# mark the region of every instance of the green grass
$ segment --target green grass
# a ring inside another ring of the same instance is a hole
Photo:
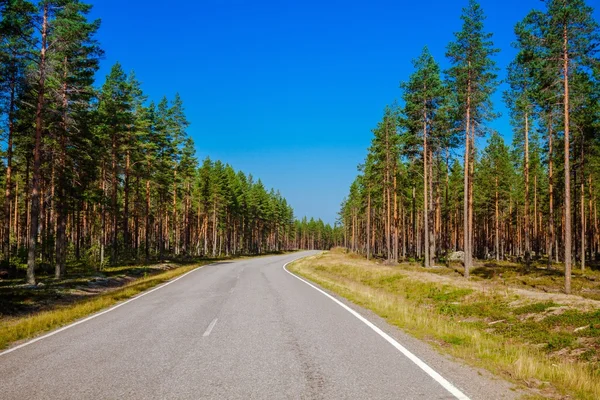
[[[501,288],[487,286],[475,289],[460,284],[462,280],[458,278],[455,284],[424,279],[427,272],[419,272],[413,266],[387,267],[334,252],[298,261],[290,266],[291,270],[352,301],[371,310],[414,335],[432,342],[442,349],[475,365],[486,368],[526,387],[532,388],[543,398],[562,398],[566,395],[581,399],[600,399],[600,325],[600,311],[578,310],[552,302],[530,299]]]
[[[551,301],[546,302],[541,302],[533,303],[513,309],[513,313],[516,315],[520,315],[534,313],[540,313],[545,311],[549,308],[556,307],[559,305]]]

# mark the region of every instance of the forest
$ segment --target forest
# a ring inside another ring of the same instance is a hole
[[[319,220],[295,220],[293,209],[278,191],[266,189],[261,181],[222,162],[209,159],[199,162],[195,154],[195,144],[186,132],[189,124],[180,95],[153,101],[146,96],[134,72],[125,72],[121,65],[115,64],[101,84],[94,78],[104,53],[96,38],[101,21],[88,18],[92,6],[76,0],[1,0],[0,5],[0,103],[2,119],[1,134],[5,141],[0,153],[4,162],[0,164],[2,195],[0,211],[0,236],[2,263],[6,271],[16,275],[26,270],[27,283],[36,284],[36,273],[52,274],[61,279],[73,263],[96,269],[122,263],[155,261],[166,258],[213,257],[272,252],[300,248],[325,248],[332,245],[332,228]]]
[[[340,218],[344,228],[344,245],[352,250],[391,261],[420,260],[426,268],[456,257],[463,261],[467,278],[476,260],[509,260],[521,263],[525,272],[534,265],[546,268],[564,269],[564,292],[570,293],[572,268],[592,267],[599,261],[600,231],[597,208],[600,189],[600,64],[598,57],[600,32],[591,7],[582,0],[544,0],[542,10],[533,10],[514,26],[516,56],[505,71],[499,70],[494,57],[500,50],[494,46],[492,33],[485,29],[485,13],[476,0],[470,0],[461,15],[462,27],[445,49],[449,69],[443,70],[426,47],[413,61],[414,71],[400,86],[402,101],[386,107],[381,120],[376,126],[366,158],[341,207]],[[506,82],[503,98],[510,113],[513,141],[507,144],[504,138],[509,132],[496,132],[489,124],[499,116],[492,103],[492,97],[502,82]]]

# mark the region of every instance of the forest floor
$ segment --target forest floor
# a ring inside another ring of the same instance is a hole
[[[194,269],[211,263],[234,259],[230,257],[213,259],[207,258],[191,260],[184,262],[167,261],[148,265],[128,265],[103,268],[99,271],[80,265],[70,265],[66,279],[57,280],[51,275],[36,275],[37,285],[28,285],[22,276],[15,278],[7,278],[8,273],[0,274],[0,350],[10,345],[64,325],[113,305],[157,285],[163,283]]]
[[[393,324],[447,352],[474,365],[486,368],[527,388],[534,398],[574,399],[600,399],[600,309],[600,272],[591,270],[573,272],[573,295],[561,294],[564,273],[555,266],[550,270],[536,264],[527,272],[521,265],[504,262],[476,264],[470,280],[463,279],[461,267],[438,267],[425,270],[416,264],[387,265],[381,261],[368,261],[360,255],[348,254],[340,249],[298,261],[290,266],[291,270],[319,284],[325,288],[377,313]]]

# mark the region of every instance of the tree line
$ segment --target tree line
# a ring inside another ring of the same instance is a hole
[[[4,162],[0,164],[2,195],[0,240],[3,265],[15,272],[26,265],[28,283],[35,284],[38,271],[53,272],[58,279],[64,276],[71,261],[97,267],[124,262],[159,260],[165,257],[181,257],[253,254],[297,248],[321,248],[331,243],[331,228],[315,221],[296,221],[291,207],[279,192],[266,189],[262,182],[221,162],[208,159],[198,163],[193,142],[186,132],[189,125],[181,97],[149,101],[134,73],[126,73],[120,64],[114,65],[102,85],[96,86],[95,77],[103,51],[95,38],[101,21],[88,18],[92,6],[76,0],[0,0],[0,101],[3,135],[6,145],[1,148]]]
[[[427,48],[413,61],[414,71],[407,81],[401,83],[402,103],[386,107],[382,120],[373,131],[372,144],[340,212],[346,246],[369,256],[375,255],[394,261],[419,258],[427,268],[456,250],[464,251],[464,273],[467,278],[473,265],[473,258],[522,261],[526,270],[536,261],[545,260],[552,269],[556,263],[564,263],[566,293],[570,293],[570,281],[573,261],[583,270],[587,261],[599,259],[600,233],[597,211],[600,171],[600,62],[597,55],[600,44],[600,32],[591,7],[582,0],[544,0],[544,10],[532,10],[514,27],[517,54],[506,71],[507,90],[504,96],[513,129],[513,144],[506,144],[502,135],[489,127],[489,122],[498,117],[491,100],[500,83],[495,57],[499,50],[494,46],[492,34],[484,29],[485,14],[476,0],[470,0],[461,15],[462,27],[447,48],[448,69],[443,72]],[[477,149],[477,138],[487,137],[487,144],[483,150]]]

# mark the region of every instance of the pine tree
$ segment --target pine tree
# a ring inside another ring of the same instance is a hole
[[[53,29],[49,37],[51,42],[56,44],[56,50],[48,60],[59,75],[55,78],[56,86],[55,93],[60,102],[56,107],[60,115],[55,141],[58,146],[56,173],[57,177],[56,224],[56,266],[55,277],[60,280],[66,272],[66,250],[67,246],[66,229],[67,217],[69,213],[69,191],[75,180],[73,173],[77,171],[78,159],[86,156],[86,148],[91,142],[84,139],[88,130],[83,125],[90,119],[85,116],[89,111],[89,104],[94,92],[92,86],[100,57],[102,53],[93,37],[99,28],[99,20],[88,22],[87,16],[92,6],[75,1],[65,1],[57,12]]]
[[[35,6],[31,2],[22,0],[3,0],[0,4],[0,11],[2,15],[0,22],[0,65],[0,93],[3,111],[7,117],[7,125],[6,130],[7,136],[5,182],[3,244],[2,248],[5,261],[9,263],[11,255],[11,236],[17,233],[11,231],[13,210],[11,206],[13,199],[13,146],[17,114],[17,99],[26,86],[26,74],[27,60],[33,50],[31,44],[33,40]]]
[[[132,88],[126,74],[118,62],[112,68],[101,90],[99,97],[98,111],[100,123],[98,129],[102,139],[104,149],[110,149],[108,154],[103,155],[101,169],[104,182],[107,171],[110,173],[110,212],[111,216],[110,223],[110,230],[106,228],[107,222],[103,221],[103,249],[107,244],[108,232],[110,232],[111,263],[115,264],[117,260],[118,249],[119,205],[118,201],[119,187],[119,178],[121,170],[123,145],[134,122],[133,97]],[[108,192],[103,181],[102,185],[105,200]]]
[[[432,180],[433,182],[432,170],[434,148],[439,145],[436,136],[438,132],[435,128],[439,119],[438,110],[442,107],[445,97],[445,90],[440,77],[440,68],[425,46],[421,55],[413,63],[415,71],[407,83],[403,84],[405,107],[404,112],[406,116],[406,125],[410,134],[421,137],[422,142],[424,214],[424,246],[425,254],[424,263],[425,267],[429,267],[433,264],[435,256],[435,239],[433,225],[434,218]]]
[[[517,60],[513,61],[509,66],[508,71],[508,81],[511,89],[505,93],[505,100],[511,112],[511,121],[514,127],[515,137],[517,140],[516,148],[523,148],[524,202],[524,230],[525,262],[527,271],[530,267],[531,260],[530,221],[530,140],[530,128],[534,119],[534,106],[532,97],[532,93],[534,86],[530,71],[532,66],[525,61],[521,53],[521,57],[517,56]]]
[[[452,66],[447,72],[451,90],[456,93],[460,119],[457,123],[460,128],[465,134],[464,179],[464,204],[463,221],[465,260],[465,277],[469,278],[469,272],[472,265],[473,224],[472,185],[474,145],[475,132],[484,130],[483,123],[492,117],[490,97],[496,87],[496,67],[492,57],[498,51],[493,47],[492,34],[484,32],[484,23],[485,17],[479,4],[474,0],[469,0],[468,6],[464,8],[461,18],[463,22],[462,30],[455,34],[457,40],[448,45],[447,56],[450,60]]]
[[[495,259],[498,261],[502,258],[504,245],[504,241],[508,240],[506,232],[502,232],[503,222],[500,217],[506,213],[506,203],[510,195],[511,185],[511,178],[514,174],[510,160],[509,148],[505,144],[503,139],[497,132],[493,132],[489,139],[487,147],[483,151],[480,164],[479,177],[480,184],[484,189],[484,203],[492,206],[487,208],[493,210],[494,250]]]
[[[597,23],[593,20],[591,7],[587,6],[584,0],[546,0],[546,12],[533,11],[526,17],[524,24],[535,27],[530,33],[528,39],[538,51],[538,62],[536,66],[536,73],[540,86],[547,90],[555,96],[562,98],[562,114],[564,145],[564,248],[565,270],[565,293],[571,293],[572,243],[571,168],[571,103],[571,77],[577,73],[586,73],[586,68],[598,67],[596,56],[600,43],[600,36]]]

